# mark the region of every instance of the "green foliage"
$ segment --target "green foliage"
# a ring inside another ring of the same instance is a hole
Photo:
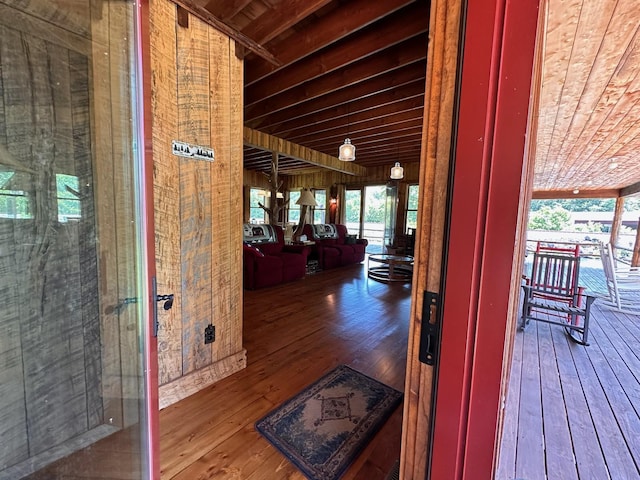
[[[573,230],[578,232],[599,233],[605,232],[607,231],[602,223],[589,221],[585,224],[578,224],[574,225]]]
[[[347,223],[360,223],[361,198],[361,190],[346,190],[346,219]]]
[[[564,199],[542,200],[532,200],[530,211],[535,212],[541,210],[544,206],[550,207],[559,206],[570,212],[614,212],[616,200],[612,198],[606,199],[598,199],[580,198],[578,199]],[[625,211],[635,211],[640,210],[640,198],[636,197],[629,197],[625,199],[624,208]]]
[[[559,231],[567,229],[571,226],[571,214],[565,209],[558,205],[551,207],[546,205],[534,212],[531,212],[528,224],[528,228],[534,230],[538,230]]]

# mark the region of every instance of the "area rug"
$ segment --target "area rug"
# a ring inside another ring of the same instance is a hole
[[[400,403],[402,398],[402,393],[345,365],[340,365],[255,423],[256,429],[307,476],[311,480],[337,480]]]

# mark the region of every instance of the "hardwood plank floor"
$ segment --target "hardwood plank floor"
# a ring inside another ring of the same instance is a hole
[[[367,279],[364,265],[355,265],[311,275],[301,281],[261,290],[244,292],[244,344],[248,353],[248,368],[162,411],[160,415],[162,478],[179,480],[212,479],[304,479],[303,475],[253,429],[253,422],[339,364],[343,363],[403,391],[411,289],[409,284],[384,284]],[[402,410],[399,408],[345,474],[344,479],[383,479],[399,456]]]
[[[261,290],[244,292],[244,344],[248,353],[248,368],[160,411],[160,457],[162,478],[168,480],[236,479],[241,480],[305,479],[303,475],[262,437],[254,429],[253,422],[339,364],[344,363],[401,391],[404,385],[411,288],[410,284],[385,284],[367,279],[365,265],[353,265],[311,275],[300,281]],[[30,476],[29,480],[86,480],[90,479],[129,480],[140,478],[137,461],[140,457],[138,432],[134,427],[117,433]],[[402,409],[400,405],[344,475],[345,480],[383,480],[400,455]]]
[[[527,479],[640,479],[640,316],[615,312],[596,300],[592,309],[589,344],[586,348],[569,341],[562,328],[534,321],[525,330],[516,333],[508,396],[505,408],[505,418],[496,478],[500,480]],[[602,272],[597,263],[586,261],[581,269],[581,282],[592,294],[603,295],[606,291]]]

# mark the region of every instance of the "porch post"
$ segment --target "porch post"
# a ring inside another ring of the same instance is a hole
[[[640,217],[636,229],[636,236],[634,246],[631,263],[631,267],[636,267],[640,266]]]
[[[620,228],[622,221],[622,217],[625,198],[621,196],[616,199],[616,203],[615,208],[610,235],[610,242],[612,246],[614,255],[615,253],[615,249],[618,241]]]

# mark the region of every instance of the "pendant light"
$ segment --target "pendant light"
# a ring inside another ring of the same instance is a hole
[[[399,180],[403,178],[404,176],[404,170],[402,166],[401,166],[399,162],[396,162],[394,166],[391,169],[390,178],[395,180]]]
[[[350,139],[346,138],[343,144],[339,148],[339,154],[338,158],[342,161],[355,161],[355,145],[352,144]]]

